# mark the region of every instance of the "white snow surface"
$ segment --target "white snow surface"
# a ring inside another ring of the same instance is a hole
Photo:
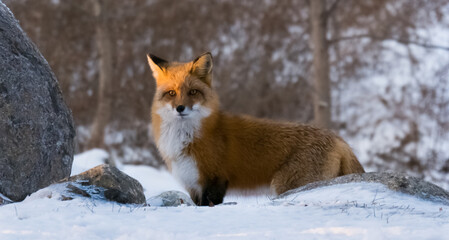
[[[21,202],[0,206],[0,239],[161,239],[349,239],[449,239],[449,206],[423,200],[389,190],[381,184],[367,183],[352,183],[320,188],[295,194],[282,199],[272,199],[264,195],[249,197],[226,197],[224,202],[237,202],[237,205],[221,205],[214,207],[163,207],[127,205],[101,200],[96,200],[80,197],[70,201],[60,201],[58,193],[61,189],[54,185],[38,191]],[[122,165],[118,168],[141,182],[144,188],[147,199],[164,191],[173,190],[185,191],[167,171],[161,171],[150,167]],[[104,160],[104,155],[99,149],[75,156],[74,167],[79,172],[96,165]],[[88,159],[92,162],[90,166]]]
[[[72,164],[71,176],[76,175],[87,170],[99,165],[104,164],[109,157],[109,154],[105,151],[101,149],[93,149],[80,154],[79,154],[75,156],[73,166]]]

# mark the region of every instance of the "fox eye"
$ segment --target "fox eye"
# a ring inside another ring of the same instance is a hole
[[[199,90],[193,89],[192,88],[189,92],[190,95],[196,95],[198,91]]]
[[[176,94],[177,93],[173,90],[169,90],[168,93],[170,96],[175,96]]]

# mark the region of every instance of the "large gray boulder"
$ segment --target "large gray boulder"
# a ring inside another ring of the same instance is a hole
[[[22,30],[17,21],[7,7],[0,0],[0,193],[14,201],[19,201],[35,191],[70,175],[73,158],[75,133],[71,113],[64,102],[56,79],[47,62]]]
[[[92,188],[98,187],[94,192],[103,196],[108,200],[122,203],[145,204],[145,197],[142,186],[138,181],[124,173],[115,167],[103,164],[76,175],[62,181],[64,181],[76,183],[68,186],[73,193],[77,193],[86,197],[91,197],[92,194],[87,191],[84,187]],[[82,187],[77,187],[76,184],[80,184]]]
[[[423,199],[437,202],[449,205],[449,192],[436,185],[416,177],[409,176],[403,173],[393,172],[371,172],[369,173],[360,173],[347,175],[328,180],[311,183],[299,188],[291,190],[279,196],[278,198],[282,198],[295,193],[306,191],[317,188],[322,187],[340,184],[364,182],[379,183],[384,185],[391,190],[411,195]]]

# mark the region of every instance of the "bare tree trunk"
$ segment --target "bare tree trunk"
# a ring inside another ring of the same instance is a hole
[[[107,1],[101,0],[93,0],[93,9],[97,20],[96,29],[96,43],[99,55],[99,76],[98,97],[96,114],[91,129],[91,137],[89,141],[88,148],[100,148],[104,147],[104,136],[105,128],[110,120],[112,99],[111,98],[113,73],[113,56],[112,41],[107,19]]]
[[[327,23],[326,0],[312,0],[310,3],[311,38],[311,47],[313,50],[313,61],[312,70],[314,90],[313,98],[314,104],[314,124],[320,127],[327,128],[332,128],[331,119],[331,105],[330,82],[329,72],[330,72],[328,53],[328,44],[326,35],[327,31]]]

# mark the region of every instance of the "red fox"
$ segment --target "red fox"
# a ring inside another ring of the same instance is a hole
[[[205,53],[188,63],[169,62],[148,53],[148,61],[157,85],[151,112],[153,133],[158,148],[169,170],[187,189],[193,201],[198,205],[209,206],[222,203],[228,188],[244,190],[267,186],[277,195],[311,182],[328,179],[347,174],[364,172],[363,168],[346,142],[341,138],[330,131],[299,123],[279,122],[245,116],[234,115],[219,110],[219,101],[217,93],[211,88],[213,61],[211,53]]]

